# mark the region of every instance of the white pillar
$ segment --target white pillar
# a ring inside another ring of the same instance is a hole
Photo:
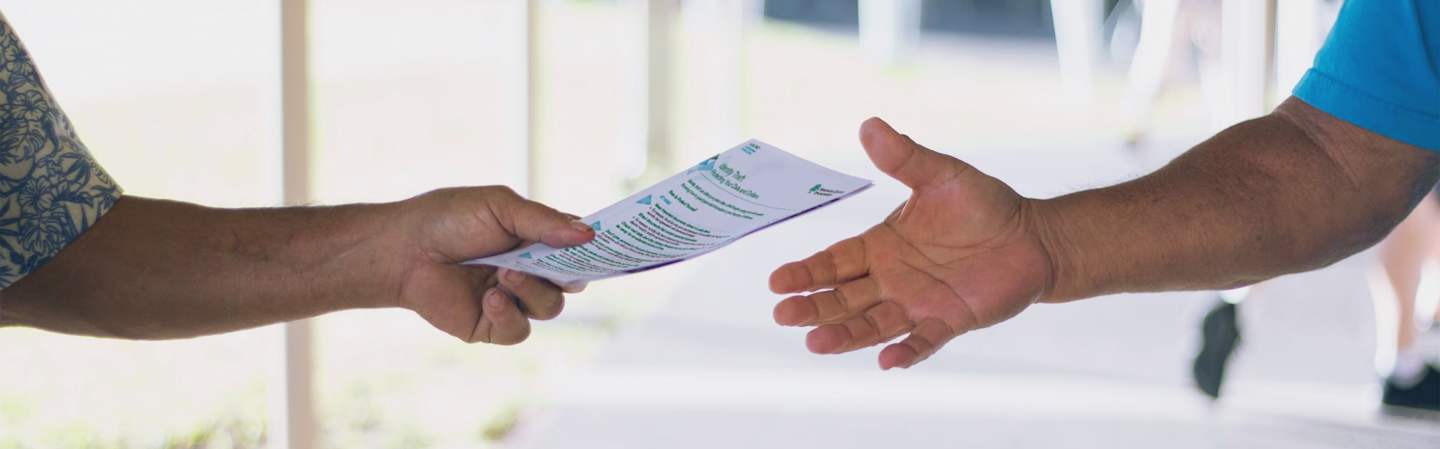
[[[281,0],[280,13],[280,72],[282,201],[286,205],[303,205],[311,201],[311,131],[308,16],[309,10],[308,0]],[[314,449],[318,447],[313,390],[313,353],[312,328],[308,320],[283,324],[283,356],[279,364],[279,373],[271,384],[271,411],[268,439],[271,449]]]
[[[537,95],[539,78],[537,69],[538,17],[538,0],[513,0],[516,15],[512,21],[515,25],[512,72],[513,97],[510,102],[514,120],[518,121],[510,128],[517,131],[516,148],[520,167],[516,170],[523,178],[518,189],[522,195],[533,197],[539,194],[541,176],[539,151],[535,144],[538,131]]]
[[[919,43],[921,30],[921,0],[859,0],[859,36],[862,49],[866,55],[873,62],[885,65],[894,65],[906,63],[914,52]]]
[[[695,100],[691,102],[699,107],[698,117],[704,125],[699,131],[699,140],[693,144],[711,152],[734,145],[744,138],[743,126],[746,28],[758,16],[760,3],[755,0],[710,0],[686,3],[683,15],[691,53],[704,56],[689,60],[688,76],[697,86],[691,94]]]
[[[1331,6],[1322,4],[1322,0],[1279,0],[1276,5],[1275,18],[1275,71],[1274,88],[1271,93],[1271,104],[1277,104],[1288,96],[1293,88],[1308,69],[1312,66],[1314,58],[1333,23],[1334,13]]]
[[[634,74],[630,76],[629,97],[633,98],[631,120],[622,147],[629,156],[627,172],[631,184],[637,185],[667,174],[672,165],[672,156],[668,147],[670,126],[672,81],[673,21],[677,5],[675,0],[628,0],[638,33],[635,48]]]
[[[1273,53],[1273,33],[1272,19],[1274,0],[1223,0],[1221,4],[1221,43],[1220,54],[1222,70],[1222,84],[1226,97],[1226,104],[1222,107],[1223,123],[1231,124],[1263,115],[1266,111]]]
[[[1064,92],[1074,100],[1087,102],[1093,99],[1095,67],[1098,61],[1101,48],[1104,5],[1102,0],[1051,0],[1051,10],[1055,34],[1058,63]]]

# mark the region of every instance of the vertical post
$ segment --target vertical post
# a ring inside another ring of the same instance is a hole
[[[694,103],[701,106],[699,119],[706,124],[700,132],[700,140],[695,144],[708,151],[733,145],[743,137],[745,59],[747,26],[759,12],[760,3],[755,0],[712,0],[687,3],[683,12],[686,29],[693,31],[697,46],[688,51],[705,56],[689,61],[695,66],[687,73],[700,84],[694,91],[699,97]]]
[[[872,61],[885,65],[896,65],[906,62],[913,53],[920,40],[921,29],[921,0],[859,0],[859,31],[862,50]]]
[[[1101,0],[1051,0],[1051,10],[1056,42],[1057,55],[1062,85],[1065,93],[1072,98],[1080,101],[1087,102],[1093,99],[1093,79],[1101,45],[1104,5]]]
[[[1329,28],[1323,24],[1322,19],[1320,0],[1279,0],[1276,5],[1275,22],[1275,77],[1270,98],[1271,104],[1277,104],[1288,96],[1290,88],[1296,85],[1300,79],[1310,67],[1324,37],[1324,30]]]
[[[280,73],[282,201],[286,205],[302,205],[309,202],[311,194],[310,177],[311,135],[309,77],[308,0],[280,0]],[[271,420],[268,437],[272,449],[315,449],[317,445],[313,391],[313,353],[312,330],[309,320],[283,324],[283,355],[278,382],[272,382]]]
[[[514,85],[516,94],[513,108],[520,123],[514,128],[519,131],[517,146],[524,167],[518,172],[524,175],[522,195],[533,197],[539,194],[541,176],[539,147],[535,144],[538,128],[537,94],[538,88],[537,54],[538,36],[537,0],[515,0],[518,4],[516,21],[518,28],[515,38],[517,55]]]
[[[633,133],[624,145],[631,148],[644,149],[632,161],[628,186],[633,188],[667,175],[672,166],[672,155],[669,148],[671,85],[673,33],[673,21],[675,9],[675,0],[629,0],[635,16],[640,21],[639,62],[636,66],[640,72],[631,78],[631,91],[636,93],[635,115],[637,123],[631,127]]]
[[[1265,111],[1273,56],[1273,22],[1274,0],[1224,0],[1221,4],[1221,47],[1220,52],[1227,103],[1224,108],[1226,117],[1222,117],[1222,123],[1233,123],[1262,115]]]

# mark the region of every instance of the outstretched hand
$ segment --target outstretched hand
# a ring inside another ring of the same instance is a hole
[[[775,307],[774,318],[780,325],[816,327],[805,338],[812,353],[841,353],[884,343],[908,333],[908,337],[883,349],[878,357],[881,368],[908,368],[932,355],[953,338],[971,330],[993,325],[1016,315],[1047,291],[1052,277],[1051,259],[1037,235],[1033,202],[1021,196],[1005,184],[952,157],[924,148],[876,117],[863,122],[859,137],[870,159],[882,171],[913,189],[910,198],[879,224],[861,234],[839,242],[806,259],[781,266],[771,274],[770,289],[777,293],[808,293],[786,298]]]

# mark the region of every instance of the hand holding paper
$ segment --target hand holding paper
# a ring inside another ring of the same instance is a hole
[[[561,312],[564,302],[561,290],[544,280],[516,272],[485,267],[460,266],[454,264],[479,254],[492,254],[513,247],[523,241],[540,241],[557,246],[576,245],[591,241],[594,232],[567,215],[542,204],[524,199],[505,187],[441,189],[406,201],[401,205],[406,209],[398,216],[415,218],[402,221],[401,228],[406,250],[397,253],[417,253],[422,256],[408,265],[399,287],[400,302],[420,315],[437,328],[465,341],[510,344],[522,342],[530,333],[530,319],[544,320],[553,318]]]

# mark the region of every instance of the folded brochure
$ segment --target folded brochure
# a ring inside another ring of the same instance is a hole
[[[598,280],[653,269],[703,255],[757,231],[833,203],[869,188],[871,181],[835,171],[752,139],[702,162],[583,219],[597,232],[594,240],[582,245],[560,249],[537,243],[489,257],[470,260],[464,264],[503,267],[536,275],[561,285]]]

